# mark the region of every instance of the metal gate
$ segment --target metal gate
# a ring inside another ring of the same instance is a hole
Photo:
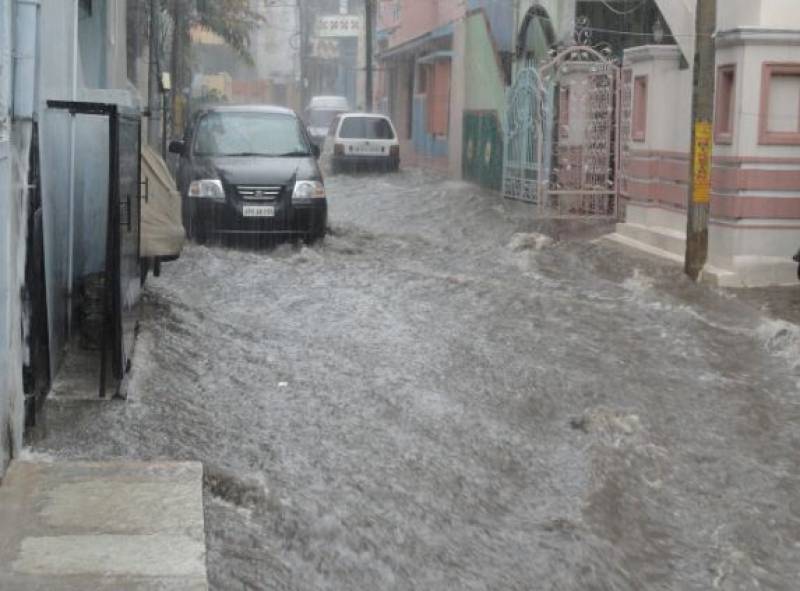
[[[137,110],[110,103],[50,100],[47,104],[49,108],[67,111],[73,115],[98,116],[108,118],[108,203],[106,224],[105,267],[102,298],[103,302],[99,396],[106,397],[107,373],[111,369],[111,383],[116,395],[120,394],[121,382],[130,369],[136,332],[137,308],[141,288],[140,245],[140,189],[141,115]]]
[[[507,93],[506,110],[504,118],[504,154],[502,192],[505,197],[535,203],[539,202],[539,196],[542,182],[543,146],[546,135],[544,124],[546,120],[545,89],[538,71],[532,66],[527,66],[519,72],[513,85]]]
[[[538,69],[527,67],[521,70],[507,97],[503,191],[504,197],[536,203],[542,217],[613,217],[617,215],[617,181],[619,116],[617,112],[620,68],[602,53],[587,45],[576,45],[563,51]]]

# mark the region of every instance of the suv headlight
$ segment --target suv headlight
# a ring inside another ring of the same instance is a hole
[[[319,181],[297,181],[295,184],[292,196],[292,201],[306,201],[316,199],[326,198],[326,192],[323,183]]]
[[[223,186],[220,180],[214,179],[204,179],[192,181],[189,188],[188,195],[191,198],[210,199],[225,200],[225,194]]]

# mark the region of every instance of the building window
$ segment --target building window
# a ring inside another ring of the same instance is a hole
[[[428,81],[427,92],[427,132],[432,135],[447,136],[449,129],[449,115],[451,64],[449,60],[442,60],[434,63],[429,72],[430,76]]]
[[[765,145],[800,145],[800,63],[768,63],[763,65],[761,103],[759,117],[759,143]]]
[[[647,117],[648,85],[648,81],[647,76],[637,76],[634,80],[634,102],[632,128],[633,141],[644,142],[646,137]]]
[[[735,65],[722,66],[718,70],[718,75],[716,95],[715,116],[715,141],[719,144],[728,144],[732,143],[735,107]]]

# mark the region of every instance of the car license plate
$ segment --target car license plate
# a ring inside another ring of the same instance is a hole
[[[243,206],[243,217],[275,217],[275,211],[273,206]]]
[[[355,146],[354,152],[366,155],[380,155],[384,153],[384,151],[381,146],[365,145]]]

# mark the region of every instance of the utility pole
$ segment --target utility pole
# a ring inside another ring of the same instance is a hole
[[[364,0],[365,10],[365,34],[366,56],[365,64],[366,72],[365,97],[365,112],[371,112],[373,108],[373,13],[373,0]]]
[[[300,89],[300,103],[299,107],[301,112],[304,112],[307,106],[307,91],[306,87],[307,65],[308,37],[308,30],[306,19],[306,14],[304,8],[304,0],[296,0],[299,35],[299,67]]]
[[[188,7],[185,0],[171,0],[171,7],[173,26],[173,36],[171,52],[171,63],[170,67],[172,80],[172,131],[173,137],[182,137],[185,125],[187,101],[183,91],[191,82],[187,80],[186,61],[187,39],[189,35],[187,21]]]
[[[716,0],[698,0],[696,11],[696,33],[693,80],[691,171],[687,212],[685,271],[693,280],[697,281],[707,260],[708,252],[708,228],[710,205],[712,162],[714,95],[715,89],[715,49],[713,36],[716,26]]]
[[[160,90],[158,66],[159,46],[159,23],[158,0],[149,0],[149,58],[148,81],[148,108],[149,114],[147,126],[147,140],[149,145],[154,148],[158,147],[159,134],[161,126],[161,122],[158,113],[163,116],[160,97]]]

